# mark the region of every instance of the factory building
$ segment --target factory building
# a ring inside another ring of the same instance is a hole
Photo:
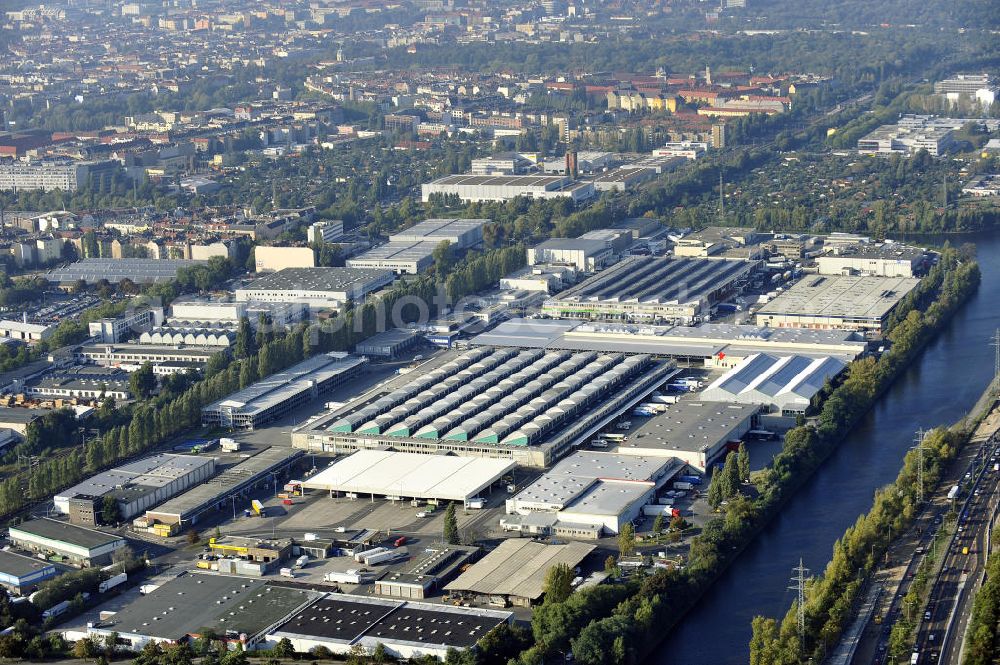
[[[136,520],[137,528],[151,528],[160,535],[169,535],[178,528],[196,523],[202,514],[211,510],[232,509],[235,514],[237,499],[243,499],[248,492],[259,486],[272,484],[277,476],[284,475],[293,464],[303,455],[302,451],[281,447],[269,447],[255,453],[250,453],[251,457],[228,469],[206,483],[196,486],[153,509],[147,510],[144,517]],[[164,524],[163,528],[156,527]]]
[[[114,285],[125,279],[141,285],[165,282],[176,279],[179,269],[205,264],[201,261],[179,259],[113,258],[86,258],[65,266],[54,269],[45,275],[47,280],[68,288],[81,280],[92,285],[104,279]]]
[[[765,405],[786,416],[793,416],[805,413],[820,393],[827,381],[839,375],[847,366],[843,360],[830,357],[778,356],[763,353],[750,356],[717,379],[701,392],[700,398],[709,401]]]
[[[843,329],[877,333],[885,332],[888,319],[903,298],[919,284],[920,279],[903,277],[885,277],[814,275],[805,277],[759,309],[756,314],[756,324],[765,326],[821,329]]]
[[[159,346],[151,344],[86,344],[73,348],[74,359],[79,362],[96,364],[102,366],[109,367],[141,365],[148,362],[154,365],[169,364],[181,364],[204,365],[216,353],[228,353],[228,347],[210,346],[206,347],[170,346]]]
[[[435,218],[422,221],[413,226],[394,233],[389,236],[389,242],[395,242],[412,243],[424,241],[437,243],[446,240],[456,249],[465,249],[476,246],[482,242],[484,226],[489,223],[489,219],[472,219],[468,218],[448,219],[439,219]]]
[[[268,631],[324,594],[312,590],[272,585],[260,580],[214,574],[182,573],[128,604],[107,621],[87,625],[87,635],[103,640],[113,635],[137,653],[148,643],[177,643],[201,636],[206,628],[227,642],[240,643],[245,650],[252,650],[264,642]]]
[[[517,466],[509,460],[451,455],[430,455],[382,450],[358,450],[349,456],[337,461],[319,473],[303,482],[303,488],[325,491],[331,494],[344,494],[350,497],[384,497],[394,501],[415,499],[422,500],[466,502],[489,492],[491,487]]]
[[[88,331],[90,336],[100,343],[115,344],[136,334],[144,332],[155,326],[163,325],[164,313],[162,306],[129,311],[116,318],[106,318],[91,322]]]
[[[284,638],[289,639],[296,652],[307,653],[318,647],[325,647],[334,653],[344,655],[360,648],[369,654],[380,644],[392,658],[417,660],[429,656],[444,660],[451,649],[460,651],[472,648],[488,633],[502,624],[512,622],[512,613],[500,610],[449,606],[439,603],[431,604],[339,594],[329,594],[297,613],[266,636],[268,645],[272,645]]]
[[[554,545],[550,545],[525,538],[504,540],[492,551],[456,579],[445,586],[447,591],[468,595],[495,605],[505,606],[509,604],[516,606],[529,607],[538,604],[544,597],[544,582],[547,571],[555,565],[565,564],[572,568],[576,567],[596,548],[592,545],[576,542]]]
[[[349,301],[362,301],[365,295],[391,283],[395,278],[392,271],[355,268],[320,267],[316,268],[289,268],[260,277],[247,286],[236,290],[236,300],[246,302],[278,302],[301,303],[313,308],[339,308]]]
[[[755,264],[744,260],[719,260],[715,259],[640,257],[629,258],[546,301],[541,309],[543,313],[556,318],[615,319],[692,323],[716,304],[741,291]]]
[[[454,195],[466,202],[505,201],[520,197],[535,199],[545,199],[568,198],[574,203],[588,200],[597,195],[593,183],[576,181],[569,177],[545,175],[513,175],[487,176],[466,174],[446,176],[422,185],[422,200],[427,203],[433,195]]]
[[[191,299],[172,302],[170,316],[165,320],[166,325],[172,327],[199,327],[209,329],[236,329],[241,319],[246,318],[255,329],[262,314],[274,326],[284,327],[289,326],[303,319],[307,309],[302,303],[264,302],[245,302],[232,300],[200,299]]]
[[[657,492],[672,478],[684,469],[685,464],[676,458],[658,456],[646,457],[603,452],[577,451],[561,461],[506,502],[507,518],[501,519],[501,526],[507,531],[577,538],[598,538],[604,535],[618,533],[622,525],[641,515],[643,506],[652,502]]]
[[[897,243],[882,243],[873,245],[861,244],[850,247],[837,248],[833,253],[820,256],[815,259],[819,274],[824,275],[857,275],[883,277],[899,277],[912,278],[918,276],[929,263],[927,252],[921,248],[907,246]]]
[[[191,327],[159,326],[151,330],[141,333],[138,340],[140,344],[175,346],[187,345],[203,347],[217,347],[228,348],[235,343],[236,330],[230,329]]]
[[[11,552],[0,550],[0,584],[9,592],[16,595],[25,595],[30,593],[42,582],[57,576],[59,572],[57,568],[50,563]]]
[[[56,495],[53,503],[57,512],[69,516],[70,521],[75,524],[96,525],[102,522],[101,512],[105,495],[114,497],[118,506],[120,520],[129,520],[155,505],[168,499],[183,491],[210,478],[215,472],[215,458],[162,453],[99,473]]]
[[[404,452],[432,453],[451,452],[460,455],[511,459],[523,465],[542,467],[549,463],[654,390],[677,372],[673,364],[656,362],[644,355],[634,355],[481,348],[447,356],[420,374],[411,373],[389,382],[380,392],[368,394],[292,432],[293,445],[303,449],[344,454],[355,450],[387,447]]]
[[[112,561],[113,553],[126,545],[125,539],[93,529],[86,528],[47,518],[43,518],[20,523],[9,528],[9,538],[12,544],[21,549],[49,557],[56,557],[74,565],[85,567],[106,565]]]
[[[553,238],[527,250],[527,262],[530,267],[539,264],[568,264],[573,266],[581,272],[593,272],[603,268],[612,263],[614,259],[614,251],[607,243],[599,239],[579,238],[575,239],[563,238]]]
[[[463,569],[468,567],[480,553],[480,548],[476,546],[450,545],[442,545],[425,548],[423,553],[416,556],[404,571],[391,571],[383,577],[375,582],[374,591],[376,595],[413,600],[423,599],[452,579]]]
[[[207,426],[216,426],[238,429],[254,429],[275,419],[356,377],[363,372],[367,361],[363,358],[353,357],[345,353],[331,352],[307,359],[283,371],[276,373],[224,398],[202,408],[202,423]]]
[[[747,404],[702,401],[694,402],[681,401],[668,407],[665,413],[654,416],[643,422],[635,422],[626,439],[613,451],[624,455],[674,457],[703,472],[724,455],[727,449],[735,447],[756,424],[760,406]]]

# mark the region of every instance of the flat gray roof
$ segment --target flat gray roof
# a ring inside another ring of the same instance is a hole
[[[147,515],[169,515],[184,521],[204,508],[228,499],[228,497],[272,470],[304,455],[304,451],[283,447],[274,446],[264,449],[206,482],[193,488],[182,494],[169,500],[155,509],[147,510]]]
[[[757,317],[772,315],[881,319],[896,306],[903,297],[919,284],[920,280],[916,278],[895,277],[807,275],[757,311]]]
[[[137,485],[151,489],[155,487],[166,485],[188,474],[201,467],[214,464],[214,458],[198,456],[161,453],[99,473],[68,489],[58,493],[55,499],[82,496],[99,497],[114,491],[118,486]]]
[[[6,551],[0,550],[0,572],[15,577],[21,578],[43,570],[52,569],[56,569],[53,565],[47,562],[34,558]]]
[[[114,284],[126,278],[134,282],[143,284],[163,282],[174,279],[181,268],[205,264],[205,261],[174,259],[154,259],[132,258],[123,259],[103,258],[86,258],[64,267],[56,268],[45,275],[49,281],[63,283],[75,282],[82,279],[88,283],[93,283],[105,279]]]
[[[378,269],[339,267],[314,267],[310,268],[288,268],[260,277],[243,289],[248,291],[269,290],[296,290],[341,292],[350,290],[384,278],[390,275],[389,271]]]
[[[683,401],[669,406],[665,413],[658,414],[643,422],[633,418],[633,425],[625,440],[618,444],[618,450],[636,450],[649,449],[668,452],[672,450],[687,452],[700,452],[732,437],[761,407],[757,405],[704,401]]]
[[[390,240],[397,237],[401,238],[426,237],[430,239],[456,237],[468,232],[476,230],[489,223],[490,219],[458,218],[452,219],[435,218],[425,220],[405,229],[400,230],[390,236]]]
[[[43,518],[28,521],[9,528],[13,538],[16,533],[32,535],[37,537],[61,542],[92,550],[114,542],[123,540],[121,537],[93,529],[78,526],[48,518]]]
[[[152,592],[140,597],[119,611],[112,619],[113,625],[103,627],[123,634],[142,635],[176,640],[191,634],[196,634],[203,628],[211,628],[222,634],[233,631],[251,636],[258,634],[319,595],[315,592],[303,589],[274,586],[258,579],[210,574],[186,573],[168,581]]]

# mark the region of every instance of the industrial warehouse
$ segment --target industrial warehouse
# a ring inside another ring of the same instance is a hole
[[[568,198],[575,203],[587,200],[595,196],[596,190],[592,183],[576,181],[569,177],[549,175],[488,175],[459,174],[446,176],[421,185],[423,202],[428,202],[433,195],[455,195],[465,202],[504,201],[523,196],[536,199]]]
[[[675,457],[702,472],[726,454],[727,450],[736,445],[755,426],[757,417],[762,407],[755,405],[703,401],[687,402],[683,401],[665,408],[664,412],[637,424],[631,430],[626,439],[618,443],[614,453],[651,457],[660,456]]]
[[[235,291],[237,301],[252,302],[302,303],[313,309],[339,308],[349,301],[361,302],[365,295],[392,282],[396,277],[391,271],[359,268],[333,267],[314,267],[310,268],[288,268],[262,276],[246,286]]]
[[[862,355],[869,345],[857,332],[843,330],[819,330],[795,328],[771,328],[762,326],[721,323],[703,323],[692,326],[648,325],[551,319],[511,319],[469,341],[470,346],[552,349],[575,351],[612,351],[669,357],[688,362],[703,362],[707,365],[729,367],[756,353],[789,354],[836,357],[848,362]]]
[[[701,399],[712,401],[768,405],[784,415],[792,416],[805,413],[822,390],[827,381],[833,379],[847,367],[845,362],[831,357],[809,358],[802,356],[787,356],[779,357],[767,354],[756,354],[749,357],[710,384],[700,395]]]
[[[565,564],[572,568],[577,566],[596,548],[592,545],[575,542],[563,544],[546,544],[525,538],[504,540],[491,552],[452,582],[445,586],[446,590],[475,597],[500,606],[511,605],[529,607],[538,603],[544,595],[544,582],[546,573],[554,565]]]
[[[457,454],[511,459],[525,466],[543,467],[624,412],[679,371],[669,362],[656,361],[644,355],[481,348],[444,356],[440,362],[419,374],[409,373],[327,415],[292,431],[293,446],[309,450],[341,454],[364,448],[389,448],[404,452],[452,452]]]
[[[73,524],[95,525],[101,522],[102,503],[105,496],[110,496],[114,498],[118,507],[118,520],[129,520],[155,505],[211,477],[215,471],[215,458],[169,454],[164,453],[133,462],[100,473],[54,496],[54,506],[57,512],[67,515]]]
[[[54,269],[45,275],[48,281],[65,285],[71,285],[81,280],[89,284],[94,284],[103,280],[116,284],[126,278],[136,284],[147,284],[160,283],[176,279],[179,270],[199,265],[205,265],[204,261],[181,259],[116,258],[85,258],[65,266]]]
[[[19,595],[29,592],[40,583],[59,574],[58,568],[48,562],[7,551],[0,550],[0,584],[8,591],[14,594]]]
[[[486,491],[516,466],[513,461],[480,457],[463,457],[452,455],[428,455],[380,450],[359,450],[303,482],[303,488],[346,494],[352,497],[387,497],[393,500],[414,499],[466,502]]]
[[[437,243],[447,240],[454,248],[463,249],[475,246],[481,242],[483,237],[482,228],[491,220],[466,218],[446,219],[435,218],[425,220],[405,229],[390,234],[389,242],[415,242],[430,241]]]
[[[9,528],[9,539],[16,547],[47,557],[52,557],[80,567],[101,566],[111,562],[113,553],[127,545],[123,538],[96,530],[73,525],[47,518],[26,521]]]
[[[274,374],[222,399],[202,408],[202,424],[209,426],[218,426],[237,429],[253,429],[278,418],[304,403],[308,402],[359,375],[364,369],[366,359],[339,352],[329,352],[303,361],[283,371]]]
[[[891,314],[903,298],[919,284],[920,279],[907,277],[893,277],[814,275],[805,277],[759,309],[756,314],[756,324],[765,326],[825,329],[845,329],[876,333],[884,332]]]
[[[608,319],[633,319],[661,322],[693,323],[699,315],[705,313],[713,306],[740,291],[754,268],[754,262],[742,260],[687,258],[631,257],[544,302],[542,309],[543,314],[559,318]]]
[[[255,452],[245,453],[251,456],[207,482],[195,487],[154,509],[146,511],[145,516],[136,520],[135,524],[138,528],[151,530],[158,535],[167,536],[181,528],[196,523],[203,513],[228,507],[232,504],[234,515],[237,500],[242,500],[246,493],[256,487],[266,483],[274,483],[276,477],[285,473],[303,455],[302,451],[274,446]]]
[[[390,657],[405,659],[413,659],[430,656],[444,660],[450,649],[463,650],[471,648],[488,633],[502,624],[511,622],[513,615],[506,611],[430,604],[338,594],[328,594],[296,614],[267,636],[269,645],[288,638],[296,652],[307,653],[318,647],[324,647],[337,654],[347,654],[360,647],[371,653],[380,643]]]
[[[645,457],[604,452],[578,451],[565,458],[505,503],[508,516],[501,523],[505,530],[577,538],[597,538],[607,534],[618,534],[622,525],[641,515],[643,506],[651,502],[658,490],[685,468],[684,463],[673,457]]]

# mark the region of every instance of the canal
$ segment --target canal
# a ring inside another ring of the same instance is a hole
[[[875,489],[895,479],[917,428],[929,428],[957,421],[973,406],[992,376],[995,355],[989,341],[1000,322],[1000,234],[951,237],[952,243],[975,242],[983,279],[977,294],[960,310],[946,330],[929,345],[917,363],[901,376],[876,406],[777,517],[744,552],[649,659],[655,665],[745,665],[748,661],[752,619],[756,614],[782,618],[792,602],[794,592],[788,590],[792,569],[801,557],[814,574],[822,572],[830,558],[833,544],[862,512],[869,510]],[[944,242],[940,238],[922,239],[927,243]]]

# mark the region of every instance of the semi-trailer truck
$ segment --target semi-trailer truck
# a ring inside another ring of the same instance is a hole
[[[959,492],[959,486],[954,484],[949,490],[947,497],[950,500],[956,498]]]
[[[388,563],[404,558],[408,557],[408,550],[404,547],[373,554],[365,557],[364,562],[366,566]]]
[[[385,547],[376,547],[370,549],[359,552],[354,555],[354,560],[359,563],[363,562],[367,556],[373,555],[389,551],[389,548]]]

